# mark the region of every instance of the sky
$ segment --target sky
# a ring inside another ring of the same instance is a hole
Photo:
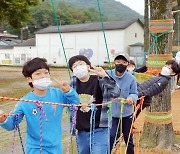
[[[127,6],[139,13],[139,14],[144,15],[144,0],[115,0],[118,1]]]

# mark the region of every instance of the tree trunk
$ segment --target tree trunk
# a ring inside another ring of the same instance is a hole
[[[140,142],[142,147],[150,148],[167,149],[171,149],[174,142],[174,135],[172,123],[172,119],[171,118],[167,119],[169,120],[168,122],[164,120],[161,121],[162,124],[158,123],[157,125],[157,118],[159,114],[166,113],[166,115],[170,115],[171,107],[171,100],[170,83],[169,83],[162,93],[153,97],[151,106],[146,110],[152,115],[156,115],[151,119],[152,121],[145,120],[143,131]],[[171,14],[172,9],[172,5],[171,0],[150,0],[150,14],[151,20],[168,19],[172,19],[172,12]],[[172,33],[168,33],[159,38],[158,39],[158,53],[162,53],[164,54],[171,53],[172,49]],[[151,52],[155,54],[155,47],[153,47]],[[151,37],[151,41],[152,43],[152,39]],[[157,113],[157,115],[154,114]]]
[[[173,45],[176,46],[180,46],[180,12],[176,12],[175,14],[174,12],[174,17],[175,21],[174,28],[175,33],[174,34],[174,40]],[[178,5],[173,8],[174,11],[176,11],[180,10],[180,0],[176,1],[178,2]]]
[[[158,125],[148,122],[145,121],[144,125],[143,132],[141,139],[141,146],[147,148],[167,149],[171,149],[174,142],[174,135],[172,123],[166,124]],[[148,108],[147,109],[148,112],[167,112],[171,110],[171,103],[170,87],[170,83],[169,83],[162,93],[153,97],[151,106]]]
[[[149,47],[149,0],[145,0],[145,4],[144,19],[144,51],[147,52]]]

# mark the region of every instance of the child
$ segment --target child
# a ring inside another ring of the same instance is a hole
[[[175,61],[179,64],[177,65],[180,65],[180,51],[178,51],[175,57]],[[180,87],[178,84],[179,84],[180,73],[178,73],[177,76],[176,89],[179,89]]]
[[[134,74],[136,67],[136,66],[133,60],[130,60],[130,61],[127,67],[127,71],[133,75],[134,75]]]
[[[156,77],[152,77],[151,79],[147,80],[144,82],[140,84],[138,84],[138,97],[145,96],[144,101],[142,108],[143,109],[148,106],[150,106],[151,102],[151,97],[156,95],[160,93],[165,89],[169,82],[170,78],[176,75],[180,72],[180,67],[176,61],[174,60],[170,60],[168,61],[167,61],[165,66],[162,69],[160,75]],[[138,116],[140,112],[140,110],[138,110],[137,115]],[[139,103],[139,102],[140,101],[136,102]]]
[[[108,110],[107,105],[97,106],[95,118],[95,124],[90,125],[91,109],[87,104],[99,104],[106,103],[114,97],[118,97],[120,93],[119,89],[116,84],[115,80],[109,77],[105,71],[101,67],[97,67],[92,70],[90,61],[86,57],[81,55],[70,57],[69,62],[70,69],[73,71],[74,76],[71,82],[72,87],[76,90],[80,97],[82,104],[86,104],[82,106],[84,107],[79,107],[77,113],[77,118],[76,129],[78,130],[77,139],[78,154],[91,154],[89,153],[98,154],[106,154],[108,151],[108,116],[107,112]],[[90,75],[89,72],[89,69],[98,75]],[[90,131],[93,126],[95,130]]]
[[[62,132],[61,123],[63,107],[58,105],[55,112],[54,106],[50,105],[43,104],[41,106],[45,113],[48,121],[45,120],[43,115],[42,122],[42,152],[40,149],[40,109],[38,108],[39,104],[32,103],[18,102],[12,114],[20,114],[23,116],[19,116],[18,123],[22,121],[24,115],[26,118],[26,122],[27,126],[26,130],[26,154],[38,154],[41,152],[44,154],[52,153],[51,154],[62,154],[62,142],[61,144],[62,136]],[[35,58],[25,63],[23,67],[22,73],[27,80],[29,84],[33,89],[33,90],[21,99],[28,100],[34,100],[41,101],[46,102],[63,103],[70,104],[68,103],[74,104],[78,104],[80,101],[78,96],[76,92],[66,82],[60,81],[59,84],[60,89],[51,87],[47,87],[51,84],[49,67],[46,63],[46,59],[40,58]],[[14,121],[16,116],[10,116],[8,117],[4,116],[3,112],[4,111],[0,110],[0,126],[5,129],[9,131],[15,129]]]
[[[113,147],[114,141],[116,144],[115,137],[117,140],[120,136],[120,125],[118,126],[120,118],[122,118],[121,124],[122,128],[121,132],[122,131],[125,142],[128,147],[127,150],[127,154],[134,154],[134,147],[132,133],[130,136],[128,146],[127,144],[131,126],[132,122],[133,118],[132,120],[133,103],[137,101],[138,97],[136,80],[134,76],[126,70],[129,63],[129,56],[127,53],[123,53],[114,58],[115,69],[111,70],[108,70],[107,73],[116,80],[116,82],[120,88],[121,92],[120,97],[126,99],[126,103],[125,103],[121,114],[122,101],[121,103],[118,99],[116,102],[112,103],[112,126],[110,134],[110,149],[114,148]],[[117,139],[116,136],[116,131],[117,133]],[[118,130],[116,129],[119,128]]]

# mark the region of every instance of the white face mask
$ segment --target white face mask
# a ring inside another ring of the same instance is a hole
[[[128,72],[132,73],[134,71],[135,67],[127,67]]]
[[[165,76],[170,76],[171,74],[170,70],[168,70],[170,69],[166,67],[166,66],[164,66],[161,71],[161,74]]]
[[[87,65],[81,65],[76,67],[73,69],[73,73],[75,77],[76,76],[78,79],[82,79],[85,78],[88,74],[88,72]]]
[[[51,78],[40,78],[42,79],[35,80],[32,82],[33,86],[38,89],[41,90],[46,90],[47,88],[52,82],[50,79]]]
[[[175,57],[176,62],[179,64],[180,64],[180,57]]]

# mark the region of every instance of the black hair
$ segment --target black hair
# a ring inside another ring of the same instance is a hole
[[[122,55],[117,55],[119,56],[115,57],[114,62],[116,60],[120,60],[121,59],[125,61],[127,61],[127,59]]]
[[[130,60],[129,63],[130,64],[134,65],[135,66],[136,66],[134,61],[132,60]]]
[[[22,75],[23,73],[24,77],[32,77],[32,75],[36,70],[41,69],[48,69],[46,70],[50,71],[48,66],[46,62],[47,62],[47,60],[43,58],[42,58],[37,57],[33,59],[26,62],[23,66]],[[30,86],[33,87],[32,83],[29,83]]]
[[[77,55],[75,56],[74,56],[70,58],[68,64],[69,62],[69,67],[71,70],[72,72],[72,67],[75,62],[80,61],[84,61],[86,64],[91,66],[91,63],[88,58],[82,55]]]
[[[176,76],[179,72],[180,74],[180,67],[176,61],[174,60],[168,60],[166,63],[166,65],[171,65],[171,68],[175,74]]]

